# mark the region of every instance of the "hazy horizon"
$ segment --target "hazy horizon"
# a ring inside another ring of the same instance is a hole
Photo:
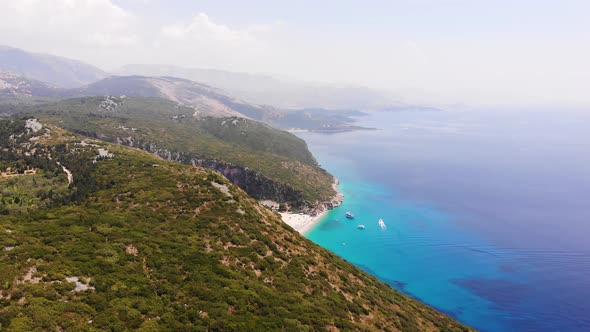
[[[584,83],[590,79],[590,23],[586,18],[590,3],[582,1],[512,1],[422,0],[390,1],[338,1],[283,3],[261,0],[246,3],[234,1],[90,0],[20,0],[0,3],[3,18],[0,22],[0,44],[30,51],[57,55],[84,61],[110,72],[126,64],[166,64],[192,68],[206,68],[293,78],[298,80],[356,85],[391,91],[404,100],[433,103],[464,103],[480,105],[542,105],[589,106],[590,102]]]

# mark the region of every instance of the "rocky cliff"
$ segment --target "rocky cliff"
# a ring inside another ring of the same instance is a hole
[[[200,166],[217,171],[223,175],[231,182],[245,191],[252,197],[258,200],[271,200],[281,202],[287,204],[290,208],[308,212],[327,208],[327,206],[333,206],[334,202],[318,203],[314,204],[305,200],[302,192],[296,190],[285,184],[273,180],[247,167],[212,159],[206,159],[194,154],[175,151],[159,148],[154,144],[140,141],[138,142],[129,137],[117,137],[115,142],[144,150],[167,160],[195,166]],[[108,137],[97,137],[103,139],[108,139]]]
[[[212,159],[204,159],[194,154],[186,153],[159,148],[152,143],[138,142],[129,137],[117,137],[115,141],[118,144],[122,144],[141,149],[154,154],[166,160],[197,166],[203,167],[214,170],[222,174],[231,182],[242,189],[252,197],[258,200],[269,200],[284,203],[286,209],[294,210],[311,215],[316,215],[339,206],[345,197],[338,191],[338,181],[335,177],[333,188],[337,194],[329,200],[320,202],[310,202],[304,199],[302,192],[296,190],[285,184],[273,180],[247,167],[236,165],[221,161]],[[108,139],[108,137],[98,135],[100,139]]]

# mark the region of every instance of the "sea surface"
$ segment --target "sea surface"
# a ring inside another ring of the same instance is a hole
[[[332,251],[395,288],[436,308],[482,331],[590,331],[590,114],[555,110],[551,111],[445,111],[376,113],[359,119],[359,124],[381,129],[333,134],[297,133],[306,141],[322,166],[340,179],[345,200],[342,206],[333,210],[305,236]],[[345,218],[346,210],[356,215],[353,221]],[[384,220],[386,230],[378,225],[380,217]],[[366,226],[363,231],[356,227],[361,224]]]

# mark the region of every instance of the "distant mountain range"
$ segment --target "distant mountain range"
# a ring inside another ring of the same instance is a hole
[[[141,64],[128,64],[111,73],[106,72],[94,66],[75,60],[53,55],[34,53],[6,46],[0,46],[0,72],[9,72],[31,79],[47,83],[52,86],[67,89],[80,88],[111,76],[133,76],[179,78],[196,82],[203,87],[214,90],[219,94],[232,97],[253,105],[271,105],[275,108],[287,110],[316,109],[329,110],[368,110],[407,109],[420,110],[429,108],[404,102],[394,92],[347,84],[333,84],[301,81],[290,79],[279,78],[269,75],[234,72],[215,69],[187,68],[171,65]],[[93,85],[93,91],[100,89],[100,85]]]
[[[55,86],[65,88],[73,88],[94,82],[108,76],[107,73],[96,67],[79,61],[51,55],[27,52],[19,49],[5,46],[0,46],[0,72],[11,72],[29,78],[49,83]]]
[[[395,100],[391,94],[361,86],[321,84],[280,79],[270,76],[210,69],[186,68],[168,65],[126,65],[113,73],[108,73],[94,66],[79,61],[53,55],[34,53],[6,46],[0,46],[0,72],[10,72],[28,78],[48,83],[53,86],[67,89],[78,88],[95,82],[112,75],[133,76],[177,77],[197,82],[224,90],[226,94],[242,99],[254,104],[272,105],[278,108],[292,109],[313,108],[338,109],[362,109],[404,105]]]
[[[170,76],[193,80],[223,89],[232,95],[256,104],[267,104],[282,108],[292,109],[313,108],[338,109],[374,109],[389,106],[403,106],[400,102],[390,93],[360,86],[323,84],[280,79],[267,75],[260,75],[211,69],[186,68],[169,65],[145,65],[133,64],[124,66],[115,72],[121,75]]]
[[[0,46],[0,72],[10,72],[25,78],[47,83],[54,88],[73,89],[82,89],[78,92],[95,93],[127,89],[130,95],[156,93],[155,89],[159,89],[164,98],[181,102],[188,99],[190,103],[213,106],[208,98],[221,99],[225,105],[238,101],[231,109],[224,111],[216,105],[218,110],[228,114],[236,107],[242,109],[239,113],[254,119],[262,120],[276,117],[276,110],[294,111],[320,109],[324,111],[335,110],[421,110],[430,108],[402,102],[394,93],[360,86],[317,83],[278,78],[268,75],[235,72],[213,69],[186,68],[170,65],[131,64],[124,66],[112,73],[108,73],[96,67],[79,61],[51,55],[34,53],[6,46]],[[314,119],[301,129],[317,129],[327,126],[345,126],[343,122],[326,121],[325,112],[321,121]],[[99,81],[110,76],[128,76],[159,77],[158,82],[137,78],[134,82],[113,78],[99,83]],[[193,92],[187,94],[177,91],[170,91],[171,83],[175,85],[174,90],[190,88]],[[207,97],[197,97],[193,94],[195,90]],[[146,85],[154,85],[150,90],[146,90]],[[179,84],[180,79],[186,80],[183,84]],[[286,121],[278,121],[282,126]],[[174,77],[174,82],[169,81]]]

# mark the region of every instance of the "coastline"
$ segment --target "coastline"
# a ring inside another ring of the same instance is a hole
[[[329,211],[338,206],[340,206],[345,196],[338,189],[339,182],[338,178],[334,178],[334,182],[332,185],[337,194],[329,201],[325,202],[312,213],[302,213],[280,212],[281,218],[284,222],[299,232],[300,234],[304,235],[308,232],[320,221],[326,216]]]
[[[304,236],[315,225],[327,214],[328,210],[324,210],[324,211],[314,216],[308,214],[298,213],[281,212],[280,214],[283,221]]]
[[[356,131],[367,130],[380,130],[377,128],[368,127],[352,126],[345,126],[341,127],[333,127],[319,128],[311,129],[295,128],[285,129],[285,131],[292,133],[305,133],[309,132],[314,133],[336,133]]]

